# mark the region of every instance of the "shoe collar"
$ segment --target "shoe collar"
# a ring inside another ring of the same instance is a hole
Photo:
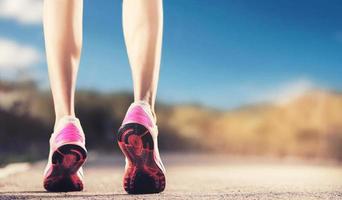
[[[131,104],[127,112],[128,114],[132,108],[133,109],[136,105],[137,106],[141,107],[151,120],[154,127],[155,125],[156,127],[156,121],[152,113],[150,104],[148,102],[141,100],[140,101],[136,101]]]

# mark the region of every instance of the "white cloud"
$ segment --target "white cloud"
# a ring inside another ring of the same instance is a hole
[[[0,17],[3,18],[9,19],[13,19],[23,24],[40,24],[42,20],[43,0],[0,0]]]
[[[279,104],[285,104],[301,96],[315,88],[316,88],[312,81],[305,79],[301,78],[301,79],[294,80],[284,83],[272,88],[272,89],[261,92],[256,99],[256,101],[263,102],[269,102]]]
[[[40,61],[41,57],[41,55],[39,51],[31,46],[23,45],[11,40],[0,38],[0,71],[6,72],[19,70],[28,68],[35,64],[36,64]]]

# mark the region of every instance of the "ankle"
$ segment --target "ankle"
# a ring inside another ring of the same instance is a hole
[[[76,118],[75,113],[74,111],[61,111],[63,112],[59,111],[56,111],[55,114],[55,122],[57,122],[61,119],[65,117],[72,117]]]

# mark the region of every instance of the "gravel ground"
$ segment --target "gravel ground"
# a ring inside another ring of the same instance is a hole
[[[119,155],[99,155],[92,152],[85,167],[85,188],[84,192],[53,193],[45,192],[42,186],[42,172],[46,161],[34,163],[28,171],[22,172],[0,179],[0,199],[59,199],[117,199],[195,199],[232,199],[236,200],[243,199],[260,199],[264,200],[273,199],[342,199],[342,167],[331,164],[318,164],[288,161],[274,161],[251,158],[235,158],[222,155],[163,154],[164,162],[167,168],[167,182],[166,189],[162,194],[144,195],[127,195],[122,188],[122,175],[124,166],[123,157]]]

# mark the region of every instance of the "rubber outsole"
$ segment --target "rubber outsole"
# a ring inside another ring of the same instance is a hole
[[[124,125],[119,129],[118,138],[118,143],[120,148],[128,160],[128,166],[126,169],[123,180],[123,183],[125,191],[130,194],[141,194],[158,193],[162,192],[165,188],[165,176],[162,170],[159,168],[154,159],[154,144],[152,136],[146,127],[140,124],[136,123],[129,123]]]
[[[44,187],[47,191],[56,192],[79,191],[83,190],[83,183],[78,174],[77,173],[79,169],[84,163],[86,159],[87,155],[85,149],[77,145],[71,144],[67,144],[60,147],[53,153],[52,158],[52,170],[50,174],[45,178],[44,183]]]

